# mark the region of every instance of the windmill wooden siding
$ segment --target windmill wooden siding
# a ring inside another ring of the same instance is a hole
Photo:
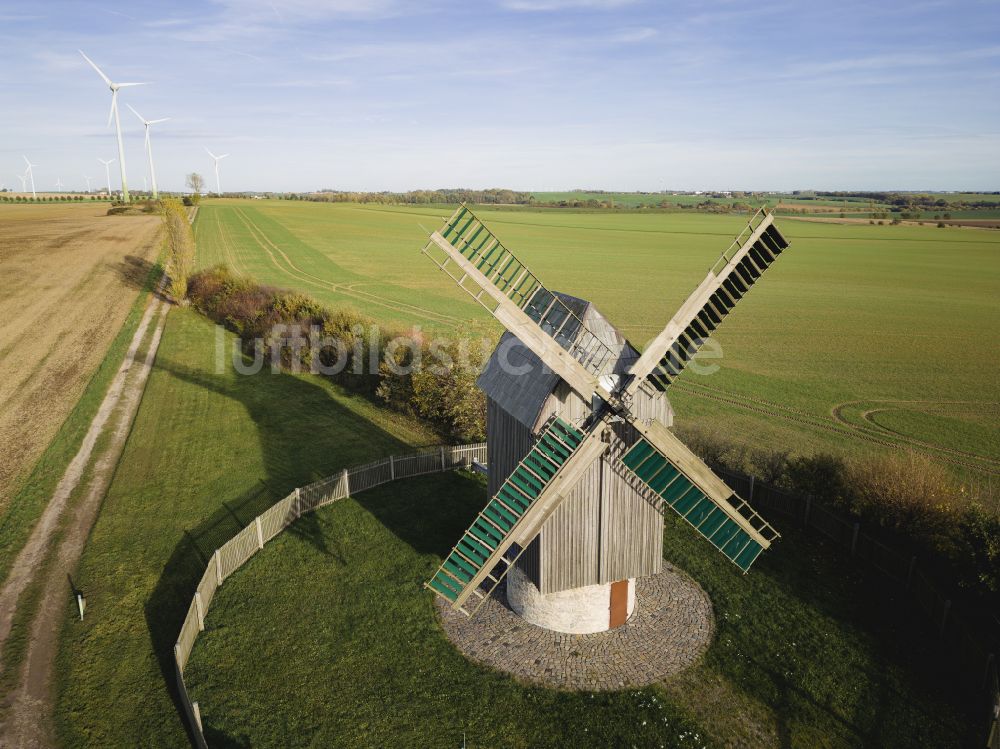
[[[517,563],[543,594],[579,587],[658,573],[662,565],[663,518],[658,510],[613,468],[613,464],[638,437],[634,430],[620,423],[605,458],[593,464],[563,503],[554,512]],[[591,403],[584,400],[554,373],[545,369],[541,361],[512,334],[505,334],[478,382],[487,396],[487,430],[490,449],[489,493],[492,497],[536,442],[534,436],[554,413],[575,425],[591,414]],[[623,374],[639,355],[590,302],[560,295],[584,321],[585,325],[613,349],[619,358],[613,372]],[[638,391],[631,412],[646,423],[656,420],[668,427],[672,422],[672,410],[666,396]]]
[[[613,468],[610,461],[621,456],[636,439],[632,429],[620,427],[606,458],[593,464],[563,503],[559,505],[517,564],[543,594],[589,585],[611,582],[629,577],[653,575],[662,569],[663,516],[645,497],[625,482]],[[487,416],[490,451],[488,490],[492,497],[534,444],[532,429],[522,424],[501,408],[495,400],[487,399]],[[561,402],[557,391],[542,410],[549,415]]]

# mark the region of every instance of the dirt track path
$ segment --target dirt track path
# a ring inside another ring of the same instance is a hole
[[[170,304],[157,293],[152,295],[124,359],[76,456],[67,468],[43,514],[17,558],[10,575],[0,590],[0,670],[4,669],[4,648],[10,635],[19,600],[32,583],[41,583],[29,628],[29,639],[13,689],[2,698],[3,722],[0,726],[0,746],[4,749],[31,749],[53,746],[52,715],[53,672],[59,631],[72,596],[67,575],[75,568],[95,520],[125,444],[155,357]],[[78,487],[83,492],[72,501],[72,517],[60,523]],[[136,357],[145,343],[145,356],[137,364]],[[98,451],[94,452],[101,435],[107,435]]]

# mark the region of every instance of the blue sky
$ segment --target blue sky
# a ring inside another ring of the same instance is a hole
[[[212,173],[205,147],[232,155],[222,162],[223,189],[309,190],[327,187],[359,190],[502,186],[518,189],[1000,189],[1000,2],[655,2],[651,0],[482,0],[478,2],[362,0],[208,0],[170,3],[6,2],[0,0],[0,183],[15,187],[24,152],[35,162],[38,189],[50,189],[58,176],[70,189],[104,173],[97,159],[115,156],[113,133],[105,125],[111,94],[75,50],[82,49],[116,81],[150,81],[121,95],[147,118],[172,117],[153,132],[160,187],[179,190],[186,172]],[[140,186],[145,169],[141,125],[123,106],[129,182]]]

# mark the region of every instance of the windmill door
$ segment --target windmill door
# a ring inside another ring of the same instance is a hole
[[[628,587],[628,580],[621,580],[611,584],[610,603],[610,617],[609,628],[615,628],[625,623],[627,619]]]

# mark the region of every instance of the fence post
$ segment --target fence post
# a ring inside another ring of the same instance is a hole
[[[296,488],[294,492],[295,496],[294,502],[295,514],[295,519],[301,517],[301,506],[300,499],[301,493],[299,488]]]
[[[940,633],[943,638],[945,631],[949,613],[952,603],[950,599],[947,599],[944,603],[941,621],[940,626]]]
[[[395,480],[394,456],[390,455],[389,459],[390,463],[389,462],[390,468],[390,480]]]
[[[911,585],[914,572],[917,560],[917,558],[914,554],[911,558],[908,570],[905,587],[906,590],[909,590]]]
[[[345,496],[350,496],[349,473],[347,468],[345,468],[342,475],[343,477],[343,482],[344,486]]]
[[[192,708],[193,716],[198,728],[199,732],[203,733],[203,728],[199,705],[197,701],[191,703]]]
[[[260,516],[257,516],[255,519],[256,530],[257,534],[259,549],[263,550],[264,546],[264,541],[262,528],[262,524]]]
[[[221,587],[223,580],[221,568],[221,559],[219,549],[216,549],[214,554],[216,567],[217,577],[217,585]]]
[[[200,592],[196,591],[194,596],[199,626],[199,631],[204,631],[205,627],[204,620],[204,611],[202,599]]]
[[[804,526],[808,527],[811,507],[812,498],[811,495],[807,495],[805,499],[805,503],[804,518],[803,520]]]
[[[858,537],[859,535],[860,523],[856,522],[853,527],[852,539],[851,544],[851,555],[854,556],[856,552]]]
[[[444,471],[445,469],[445,459],[444,446],[440,446],[440,452],[441,470]]]

